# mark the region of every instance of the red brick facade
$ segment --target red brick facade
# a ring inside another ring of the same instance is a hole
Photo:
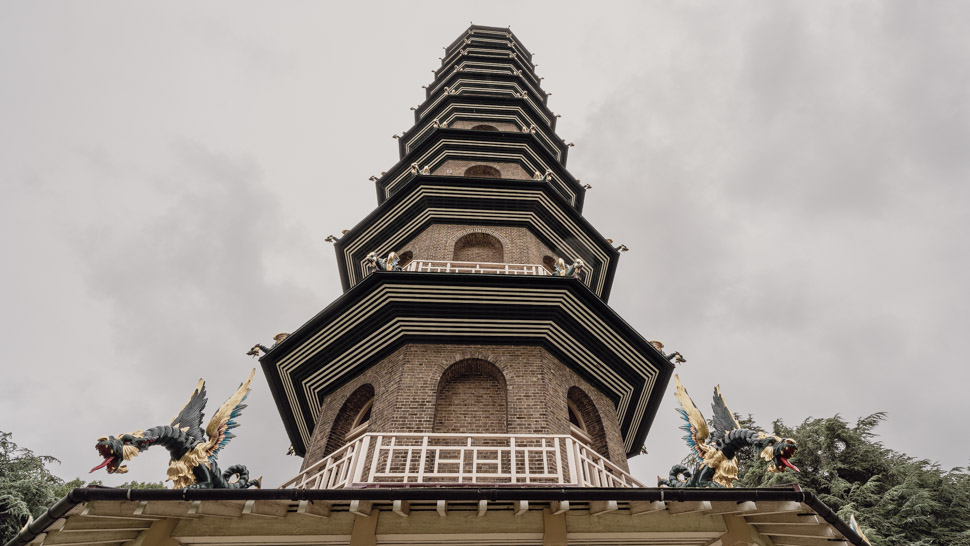
[[[628,468],[614,403],[542,348],[535,346],[478,346],[411,344],[400,349],[326,397],[322,404],[303,467],[314,463],[342,445],[337,439],[351,429],[345,421],[356,417],[357,413],[345,409],[359,403],[348,399],[366,385],[373,386],[375,399],[367,432],[425,433],[438,432],[506,432],[510,434],[570,434],[567,398],[581,411],[589,433],[593,440],[591,447],[624,469]],[[506,421],[503,431],[501,422],[503,386]]]
[[[468,246],[463,246],[464,242],[469,242],[468,235],[483,234],[493,238],[498,243],[489,243],[492,248],[496,247],[500,248],[502,258],[498,262],[514,264],[545,264],[547,257],[554,263],[559,257],[540,241],[527,228],[510,226],[477,226],[446,224],[433,224],[399,249],[398,254],[412,252],[413,259],[424,260],[448,260],[465,261],[464,258],[475,257],[488,258],[479,261],[490,262],[499,252],[485,250],[486,244],[482,243],[477,254],[465,251]],[[570,263],[572,257],[565,257]]]

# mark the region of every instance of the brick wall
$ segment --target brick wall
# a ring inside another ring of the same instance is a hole
[[[476,359],[466,359],[451,365],[441,376],[436,396],[433,432],[440,433],[473,433],[502,434],[507,433],[507,388],[505,378],[497,367],[486,360]]]
[[[399,254],[409,251],[413,253],[413,259],[436,260],[454,260],[456,246],[464,236],[475,233],[482,233],[492,236],[501,244],[504,263],[527,264],[543,264],[543,260],[546,256],[558,258],[553,252],[533,235],[527,228],[507,226],[476,226],[445,224],[435,224],[430,226],[417,236],[400,247]]]
[[[463,160],[451,159],[443,162],[432,170],[431,174],[437,175],[458,176],[463,176],[465,171],[472,166],[481,165],[486,165],[498,169],[501,174],[501,178],[520,180],[532,180],[534,173],[527,173],[519,164],[513,163],[507,163],[484,160]]]
[[[487,118],[481,119],[453,120],[449,125],[450,128],[465,129],[470,129],[477,126],[484,125],[489,125],[496,128],[497,130],[505,132],[521,132],[521,128],[514,123],[497,121]]]
[[[502,375],[506,388],[507,434],[570,434],[566,399],[570,388],[575,387],[587,395],[602,423],[605,446],[592,446],[620,467],[628,469],[615,407],[609,399],[543,349],[536,346],[498,346],[410,344],[400,349],[326,397],[322,404],[316,428],[308,448],[304,467],[325,456],[331,431],[342,426],[335,423],[339,412],[353,392],[366,384],[373,385],[376,394],[368,432],[430,433],[443,426],[454,432],[489,432],[478,415],[465,411],[460,401],[468,401],[468,390],[480,389],[483,402],[493,409],[492,414],[502,412],[493,408],[501,403],[494,390],[498,376],[484,371],[484,365],[477,372],[470,368],[454,377],[464,376],[465,385],[449,391],[446,378],[443,397],[439,391],[443,375],[456,362],[480,360],[489,363]],[[467,420],[467,428],[460,425]]]

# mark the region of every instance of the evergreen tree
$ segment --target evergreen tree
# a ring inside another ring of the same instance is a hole
[[[13,441],[11,433],[0,432],[0,544],[5,543],[16,535],[30,517],[37,517],[58,499],[58,493],[63,481],[49,472],[45,465],[59,461],[53,457],[34,454],[31,450],[17,446]]]
[[[0,544],[4,544],[13,538],[28,521],[30,517],[37,518],[48,508],[73,489],[88,486],[101,486],[100,480],[86,483],[79,478],[67,482],[49,472],[47,465],[60,462],[52,456],[36,455],[29,449],[19,447],[12,439],[12,434],[0,431]],[[165,488],[163,482],[128,482],[121,485],[121,489],[134,489]]]
[[[875,439],[874,428],[886,418],[883,412],[859,419],[853,427],[840,417],[808,419],[795,428],[787,427],[781,420],[774,422],[773,434],[795,439],[800,449],[792,460],[802,472],[768,473],[766,462],[757,457],[749,464],[738,485],[744,487],[762,487],[794,482],[813,492],[846,522],[853,514],[873,546],[933,545],[970,546],[970,475],[963,467],[945,471],[926,460],[917,460],[887,448]]]

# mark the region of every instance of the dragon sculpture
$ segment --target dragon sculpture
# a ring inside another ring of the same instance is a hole
[[[672,466],[668,479],[658,478],[659,485],[673,487],[731,487],[738,478],[737,453],[744,448],[752,447],[760,451],[761,458],[769,462],[768,472],[781,472],[788,468],[798,472],[797,468],[787,460],[797,451],[795,440],[768,435],[762,432],[742,428],[726,405],[719,386],[715,388],[713,399],[713,432],[709,432],[707,423],[681,383],[679,377],[675,375],[676,390],[675,395],[682,407],[676,408],[686,423],[679,428],[687,432],[684,438],[691,449],[690,459],[693,463],[693,470],[682,464]]]
[[[250,480],[247,468],[243,465],[234,465],[222,472],[216,462],[217,455],[235,435],[231,431],[239,425],[235,420],[246,406],[243,402],[249,393],[255,368],[250,376],[228,400],[218,409],[207,425],[204,436],[202,428],[203,410],[207,401],[205,382],[201,379],[188,401],[171,423],[117,436],[100,437],[95,447],[105,460],[89,472],[105,468],[108,473],[126,473],[129,469],[122,463],[128,461],[154,445],[164,446],[171,454],[166,481],[172,481],[176,489],[187,488],[224,488],[243,489],[260,485],[260,480]]]
[[[400,260],[398,255],[394,252],[391,252],[386,259],[378,257],[375,252],[370,252],[365,259],[367,265],[369,268],[381,271],[400,271],[403,269],[399,264]]]
[[[586,264],[580,259],[576,259],[573,264],[567,267],[563,259],[559,258],[556,263],[553,273],[554,276],[570,277],[579,278],[583,272]]]

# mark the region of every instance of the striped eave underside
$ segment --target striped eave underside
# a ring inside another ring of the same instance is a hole
[[[506,161],[515,161],[523,163],[526,173],[530,171],[544,173],[547,169],[553,171],[551,182],[553,186],[575,208],[577,201],[577,196],[568,186],[566,182],[556,175],[554,167],[561,169],[561,164],[551,165],[541,160],[529,147],[526,143],[509,143],[491,140],[480,142],[443,138],[420,156],[411,159],[411,163],[417,163],[422,169],[426,166],[433,168],[454,155],[463,155],[485,160]],[[386,184],[383,189],[385,199],[394,193],[394,189],[408,178],[411,174],[409,170],[403,168],[398,176]],[[479,144],[492,148],[510,150],[506,153],[477,151],[471,152],[463,148],[449,149],[448,146],[467,146],[471,144]],[[522,149],[526,152],[513,153]]]
[[[562,224],[570,228],[572,236],[586,245],[587,249],[602,261],[599,271],[586,275],[584,282],[588,284],[596,277],[596,284],[590,287],[598,296],[602,297],[611,260],[610,255],[602,250],[587,234],[585,229],[571,220],[551,199],[540,190],[495,189],[487,187],[465,189],[443,186],[426,186],[422,185],[360,234],[343,251],[348,270],[349,286],[355,286],[363,277],[364,263],[360,262],[351,267],[353,254],[361,249],[361,245],[368,244],[372,237],[406,211],[418,200],[426,196],[446,196],[458,198],[486,199],[484,198],[531,200],[538,201],[559,219]],[[413,232],[429,218],[472,220],[496,220],[514,222],[529,222],[563,253],[573,253],[564,257],[569,260],[579,255],[573,246],[563,239],[531,212],[494,210],[480,211],[435,208],[424,210],[382,246],[368,250],[383,255],[391,251],[402,250],[393,245],[399,245],[418,234]]]
[[[459,108],[475,108],[474,118],[485,122],[492,120],[502,122],[518,122],[517,125],[523,125],[522,119],[510,112],[518,112],[527,123],[523,123],[528,130],[533,124],[537,127],[536,136],[546,143],[545,149],[559,161],[562,162],[562,154],[554,142],[550,140],[542,126],[538,125],[522,108],[509,106],[486,105],[469,103],[452,103],[442,112],[449,114],[443,118],[439,115],[436,119],[446,125],[451,125],[457,117],[469,115],[469,112],[460,111]],[[429,120],[416,134],[408,134],[404,139],[403,151],[405,155],[418,145],[426,133],[434,130],[433,120]],[[482,113],[486,110],[511,113],[501,114]]]
[[[452,65],[450,70],[442,71],[440,75],[426,92],[427,99],[442,90],[446,83],[458,73],[468,77],[473,77],[477,75],[490,75],[513,78],[517,79],[521,83],[516,85],[520,93],[524,89],[520,86],[525,86],[526,96],[534,96],[543,97],[543,104],[547,95],[538,84],[533,83],[522,75],[528,72],[517,73],[515,68],[508,63],[514,59],[508,59],[505,63],[491,62],[485,60],[464,58],[460,63]],[[498,83],[492,80],[487,80],[486,83]],[[501,83],[513,83],[503,81]]]
[[[435,98],[425,102],[416,111],[417,117],[419,121],[424,119],[430,110],[434,109],[437,104],[449,96],[456,96],[469,95],[473,93],[477,93],[487,95],[513,96],[514,90],[510,88],[507,89],[499,87],[459,87],[454,94],[449,95],[443,92],[437,95]],[[542,116],[546,124],[550,124],[551,117],[544,112],[549,110],[543,105],[532,100],[531,96],[527,94],[523,97],[515,97],[530,104],[537,113]],[[515,85],[521,95],[522,88]],[[468,83],[476,83],[475,80],[468,80]],[[464,80],[459,80],[458,84],[464,82]],[[478,83],[486,83],[488,82],[476,82]]]
[[[644,416],[655,382],[661,372],[628,342],[566,289],[532,289],[489,287],[458,287],[447,285],[380,285],[333,321],[275,364],[292,413],[304,445],[309,445],[313,424],[306,421],[300,407],[301,398],[306,400],[315,422],[320,410],[318,394],[383,348],[408,334],[446,336],[457,341],[463,336],[543,337],[564,352],[571,354],[584,371],[618,394],[617,411],[621,424],[632,410],[631,421],[624,439],[624,447],[627,453],[632,452],[636,433]],[[293,384],[290,374],[315,355],[327,351],[331,341],[336,340],[375,314],[389,301],[414,302],[479,303],[529,305],[558,305],[591,331],[608,347],[612,348],[618,360],[642,378],[644,383],[638,400],[631,400],[636,388],[568,333],[550,321],[467,319],[396,318],[339,355],[328,358],[329,365],[305,378],[299,386]]]

